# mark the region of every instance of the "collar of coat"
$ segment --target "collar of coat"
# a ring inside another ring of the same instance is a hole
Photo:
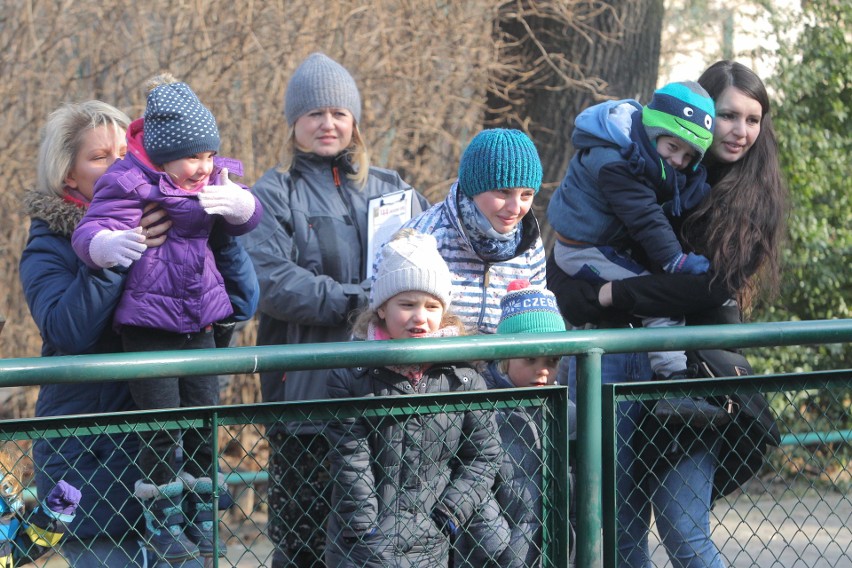
[[[59,196],[35,191],[28,191],[24,197],[24,206],[27,213],[31,218],[39,218],[46,222],[51,231],[70,237],[77,225],[86,213],[86,209],[66,200]]]

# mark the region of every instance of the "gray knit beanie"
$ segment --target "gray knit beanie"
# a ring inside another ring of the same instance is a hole
[[[218,152],[220,147],[220,137],[216,121],[213,115],[201,102],[187,84],[179,82],[160,85],[149,92],[144,116],[143,137],[143,147],[152,163],[159,165],[203,152]]]
[[[361,101],[359,91],[353,78],[345,68],[324,54],[318,52],[310,55],[300,64],[289,81],[285,97],[285,114],[289,125],[292,126],[298,118],[310,111],[319,108],[334,107],[343,108],[352,113],[356,123],[360,123],[361,109]]]
[[[410,229],[402,229],[381,249],[381,258],[378,264],[377,273],[371,289],[370,309],[375,310],[382,306],[387,300],[400,293],[410,291],[426,292],[438,298],[446,310],[450,307],[452,282],[449,268],[437,249],[437,243],[434,236],[417,232]]]

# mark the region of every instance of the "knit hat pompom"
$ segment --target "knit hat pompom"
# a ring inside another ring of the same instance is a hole
[[[543,174],[542,167],[538,152],[529,137],[521,131],[512,129],[488,129],[482,131],[473,138],[461,158],[458,175],[459,189],[466,195],[471,197],[484,192],[499,189],[519,187],[531,188],[537,193],[541,186]]]
[[[186,83],[174,81],[172,75],[164,74],[149,81],[150,92],[148,93],[143,126],[143,146],[151,162],[158,165],[204,152],[218,152],[220,147],[220,137],[216,121],[213,115],[202,103]]]
[[[664,135],[676,137],[688,143],[697,153],[696,166],[712,143],[715,120],[715,102],[701,85],[692,81],[670,83],[654,92],[651,102],[642,110],[642,122],[649,139],[655,143],[657,138]]]
[[[507,292],[511,292],[528,288],[532,285],[529,280],[523,279],[518,279],[510,282],[507,288]]]
[[[299,117],[315,109],[333,107],[345,109],[352,113],[356,123],[360,123],[361,111],[361,101],[359,91],[353,78],[345,68],[324,54],[317,52],[307,57],[298,67],[288,82],[285,98],[285,115],[291,127]]]
[[[528,280],[514,280],[507,286],[507,293],[501,300],[501,318],[497,327],[497,333],[504,334],[529,333],[542,333],[566,331],[566,327],[558,307],[555,296],[548,289],[531,286]]]
[[[451,301],[452,280],[449,268],[437,249],[437,242],[434,236],[417,232],[411,229],[401,229],[382,248],[376,276],[372,285],[370,303],[370,309],[375,310],[382,306],[387,300],[402,292],[415,291],[426,292],[438,298],[445,310],[449,308]]]

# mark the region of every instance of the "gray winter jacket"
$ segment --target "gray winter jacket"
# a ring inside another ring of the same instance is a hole
[[[458,411],[399,418],[394,416],[344,419],[330,425],[332,473],[332,513],[329,519],[326,561],[329,567],[392,566],[396,567],[447,566],[450,542],[435,521],[436,511],[452,520],[454,527],[462,527],[487,497],[499,464],[500,446],[492,411]],[[386,368],[333,370],[329,381],[329,395],[334,398],[387,396],[464,391],[486,388],[483,378],[471,367],[442,364],[428,369],[415,389],[406,378]]]
[[[541,437],[541,409],[520,407],[498,411],[496,417],[502,448],[502,460],[493,490],[478,511],[457,544],[457,566],[482,568],[489,567],[531,567],[540,565],[542,538],[541,532],[542,506],[541,484],[543,467]],[[489,388],[512,387],[508,379],[500,373],[496,362],[491,362],[485,376]]]
[[[410,188],[394,171],[371,168],[365,188],[358,188],[345,174],[351,170],[347,159],[325,159],[312,154],[299,153],[289,171],[269,170],[255,184],[253,191],[264,207],[264,215],[259,226],[241,239],[254,264],[261,290],[257,345],[270,345],[340,342],[349,340],[348,318],[353,309],[367,302],[367,293],[361,283],[366,279],[365,262],[367,239],[367,206],[370,198]],[[261,372],[262,397],[265,402],[325,399],[327,370]],[[317,433],[319,426],[303,423],[290,426],[303,434]],[[417,214],[429,204],[417,193],[412,214]]]
[[[466,530],[460,537],[456,545],[455,566],[461,568],[531,568],[541,566],[543,500],[542,483],[544,465],[541,433],[542,423],[542,409],[534,407],[519,407],[495,412],[502,446],[501,463],[492,491],[474,515]],[[498,361],[491,361],[483,375],[489,389],[515,388],[508,376],[501,372]],[[571,424],[573,409],[569,409],[569,432],[574,432],[575,426]],[[569,477],[569,495],[573,498],[573,473]],[[573,558],[573,550],[568,554]]]

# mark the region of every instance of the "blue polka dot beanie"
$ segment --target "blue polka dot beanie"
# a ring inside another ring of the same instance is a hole
[[[353,116],[356,123],[360,123],[361,111],[361,99],[356,83],[348,71],[338,63],[322,53],[317,52],[310,55],[299,65],[288,83],[285,98],[285,115],[290,126],[301,116],[315,109],[333,107],[347,109]]]
[[[642,122],[649,139],[656,145],[656,139],[663,135],[677,137],[688,143],[697,153],[695,164],[699,163],[712,142],[715,116],[715,105],[713,100],[701,85],[693,81],[669,83],[655,92],[650,103],[642,109]]]
[[[482,131],[473,138],[461,158],[458,176],[459,189],[469,197],[491,190],[517,187],[532,188],[537,194],[541,185],[543,175],[541,162],[535,146],[528,136],[519,130],[509,129],[490,129]]]
[[[153,164],[159,165],[203,152],[218,152],[220,147],[220,137],[216,121],[213,115],[201,102],[189,86],[181,82],[175,82],[158,86],[149,92],[144,117],[144,127],[143,146]]]

